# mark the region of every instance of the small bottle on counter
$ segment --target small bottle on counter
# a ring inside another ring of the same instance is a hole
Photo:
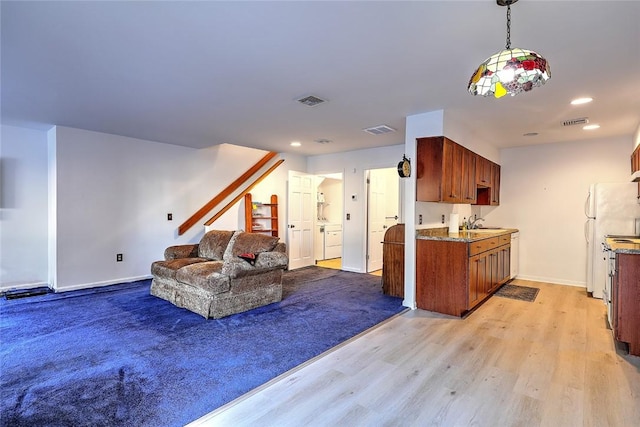
[[[465,231],[467,230],[467,222],[466,217],[464,217],[462,226],[462,230]]]

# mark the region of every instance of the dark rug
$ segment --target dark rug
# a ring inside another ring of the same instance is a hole
[[[206,320],[200,316],[149,295],[150,280],[95,289],[0,301],[1,372],[0,381],[0,424],[6,426],[183,426],[277,376],[314,357],[403,310],[401,299],[383,295],[379,276],[312,267],[285,273],[285,297],[281,302],[217,320]]]
[[[531,287],[517,285],[505,284],[497,291],[494,295],[502,297],[526,301],[530,302],[534,302],[540,289]]]

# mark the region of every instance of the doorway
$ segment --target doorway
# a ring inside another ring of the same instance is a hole
[[[314,254],[316,265],[328,268],[342,269],[343,241],[344,193],[344,187],[343,174],[340,172],[316,175],[316,219],[314,235]]]

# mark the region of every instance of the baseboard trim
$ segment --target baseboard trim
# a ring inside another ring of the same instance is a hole
[[[569,281],[555,278],[542,277],[536,276],[521,275],[519,274],[513,279],[516,280],[518,279],[523,280],[539,282],[577,287],[586,288],[586,283],[584,282]]]
[[[98,282],[94,282],[74,285],[68,286],[58,287],[54,286],[53,289],[56,293],[60,292],[64,292],[87,289],[107,286],[126,283],[143,280],[151,279],[153,277],[150,275],[143,276],[136,276],[125,278],[120,278],[112,280]]]
[[[47,287],[51,288],[48,283],[44,282],[28,282],[30,283],[12,284],[4,284],[0,285],[0,292],[4,292],[16,290],[22,290],[38,288],[43,287]]]

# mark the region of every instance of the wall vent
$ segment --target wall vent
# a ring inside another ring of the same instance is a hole
[[[327,101],[316,96],[311,95],[298,99],[297,101],[304,105],[312,107],[320,104],[325,102]]]
[[[581,118],[571,119],[563,121],[563,126],[583,125],[589,123],[589,119],[587,117],[583,117]]]
[[[377,125],[379,126],[369,127],[362,130],[373,135],[377,135],[389,133],[394,132],[397,130],[387,125]]]

